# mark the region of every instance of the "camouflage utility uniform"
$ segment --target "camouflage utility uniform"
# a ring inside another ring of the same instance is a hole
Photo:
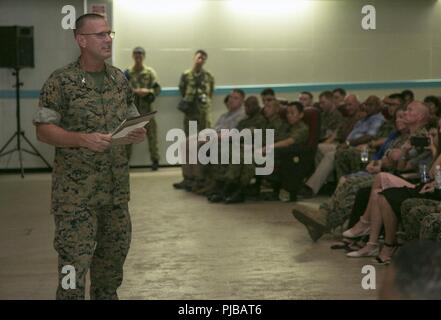
[[[345,123],[345,119],[338,109],[333,111],[325,112],[321,112],[321,125],[320,140],[324,139],[332,133],[337,133],[337,132],[341,126]]]
[[[116,289],[121,285],[123,278],[123,265],[130,246],[131,236],[131,223],[128,209],[129,187],[128,160],[124,145],[117,146],[113,145],[103,152],[95,152],[85,148],[56,147],[52,183],[51,209],[55,220],[55,233],[54,246],[58,254],[58,269],[59,279],[56,299],[84,299],[86,274],[90,268],[91,290],[91,299],[118,299]],[[35,124],[54,124],[69,132],[94,133],[111,133],[125,118],[138,115],[131,90],[123,73],[118,69],[106,64],[105,70],[100,73],[89,73],[82,70],[78,60],[63,68],[56,70],[45,83],[40,94],[39,108],[34,119]],[[62,280],[66,275],[62,273],[63,266],[74,266],[76,273],[75,289],[63,288]]]
[[[135,104],[140,114],[145,114],[154,111],[153,104],[153,100],[160,94],[161,90],[158,78],[155,71],[151,68],[144,65],[142,70],[138,71],[133,67],[125,72],[132,89],[141,89],[139,88],[153,89],[154,93],[142,97],[135,94]],[[154,117],[152,118],[147,127],[147,136],[151,161],[154,162],[159,162],[159,157],[157,131],[157,124]],[[131,150],[131,145],[129,145],[129,155]]]
[[[241,146],[240,164],[228,164],[224,177],[217,174],[215,178],[218,181],[224,178],[229,182],[235,182],[239,183],[242,187],[248,186],[255,174],[255,164],[244,164],[244,148],[245,147]],[[265,129],[266,124],[266,120],[261,113],[257,113],[251,117],[248,117],[240,121],[237,128],[240,132],[244,129],[248,129],[253,131],[255,129]],[[253,149],[248,149],[247,149],[249,153]],[[253,144],[254,142],[254,134],[253,136]],[[264,130],[263,133],[264,136]]]
[[[184,130],[187,136],[189,132],[189,121],[197,121],[198,131],[211,127],[211,100],[214,89],[214,78],[211,73],[203,69],[198,74],[193,70],[188,70],[183,73],[180,79],[179,88],[181,94],[184,100],[188,102],[192,106],[191,109],[186,112],[184,116]]]
[[[425,199],[412,198],[404,201],[401,206],[401,215],[403,227],[405,232],[406,240],[414,240],[418,239],[423,240],[432,240],[441,241],[441,202],[433,200]]]
[[[294,141],[294,145],[286,148],[279,148],[276,152],[276,156],[280,157],[280,163],[279,175],[281,182],[281,186],[283,189],[292,193],[296,193],[303,180],[305,177],[305,159],[303,156],[302,151],[308,140],[309,134],[309,126],[304,121],[300,121],[291,126],[287,134],[286,138],[292,138]]]

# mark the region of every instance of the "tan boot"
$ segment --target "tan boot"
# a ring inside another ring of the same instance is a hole
[[[312,208],[306,205],[296,204],[294,207],[292,212],[295,218],[304,225],[305,225],[312,240],[315,242],[325,234],[329,231],[326,225],[326,213],[322,210]]]

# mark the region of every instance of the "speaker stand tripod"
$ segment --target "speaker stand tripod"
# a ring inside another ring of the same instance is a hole
[[[17,130],[12,136],[0,150],[0,157],[13,153],[17,151],[19,158],[21,177],[24,178],[24,173],[22,151],[27,153],[41,158],[48,168],[51,169],[51,165],[49,163],[41,154],[25,135],[24,131],[21,129],[20,108],[20,87],[24,84],[19,81],[19,68],[14,68],[15,72],[12,73],[16,78],[16,82],[15,86],[16,92],[16,118]],[[8,151],[3,152],[8,146],[16,137],[16,147]],[[30,151],[22,147],[22,139],[31,147],[33,151]]]

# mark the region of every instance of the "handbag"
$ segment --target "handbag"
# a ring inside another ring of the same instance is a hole
[[[185,99],[181,99],[179,103],[178,104],[177,108],[184,113],[188,113],[192,111],[194,108],[194,103],[192,102],[186,101]]]

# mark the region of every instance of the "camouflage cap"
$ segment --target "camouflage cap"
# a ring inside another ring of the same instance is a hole
[[[140,53],[144,55],[145,55],[145,50],[141,47],[136,47],[133,49],[133,53]]]

